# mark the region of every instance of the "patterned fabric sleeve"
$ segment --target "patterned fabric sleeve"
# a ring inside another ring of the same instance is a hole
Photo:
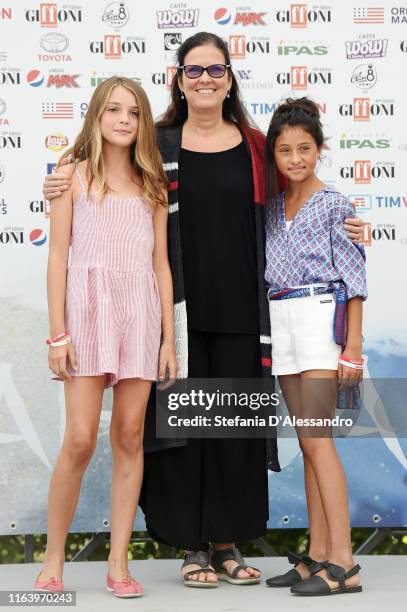
[[[344,222],[347,217],[355,217],[355,213],[351,204],[347,198],[341,194],[333,192],[332,197],[331,239],[333,262],[335,268],[338,272],[346,286],[348,299],[358,296],[366,300],[367,294],[365,260],[366,260],[364,247],[361,244],[353,243],[348,237],[343,226]]]

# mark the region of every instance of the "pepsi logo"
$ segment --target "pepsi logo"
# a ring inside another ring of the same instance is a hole
[[[226,25],[231,22],[232,17],[231,12],[229,9],[225,8],[220,8],[216,10],[214,14],[214,18],[219,25]]]
[[[30,233],[29,238],[32,244],[36,246],[40,246],[44,245],[47,239],[47,236],[44,230],[38,228],[33,230]]]
[[[26,79],[27,79],[27,83],[32,87],[39,87],[43,84],[45,79],[41,72],[37,70],[32,70],[28,72]]]

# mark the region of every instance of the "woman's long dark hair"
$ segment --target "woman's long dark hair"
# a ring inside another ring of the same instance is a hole
[[[296,99],[288,98],[283,104],[278,107],[273,116],[267,133],[266,142],[265,169],[266,193],[266,205],[271,208],[272,228],[275,229],[278,227],[278,212],[279,200],[278,177],[278,171],[274,156],[275,141],[286,126],[294,126],[301,127],[312,136],[318,148],[322,147],[324,140],[319,110],[316,104],[306,97]]]
[[[243,129],[248,129],[255,126],[251,121],[249,116],[242,103],[238,84],[232,69],[228,67],[228,72],[232,79],[230,91],[230,97],[226,97],[223,104],[222,114],[224,119],[230,120],[235,122]],[[186,119],[188,115],[187,101],[181,98],[181,92],[178,83],[179,70],[174,76],[171,89],[171,102],[167,109],[157,122],[157,127],[170,127],[182,124]],[[205,45],[212,45],[221,51],[227,64],[231,63],[229,51],[226,43],[218,36],[214,34],[206,32],[200,32],[184,40],[177,52],[177,65],[180,66],[184,64],[184,60],[189,51],[197,47]]]

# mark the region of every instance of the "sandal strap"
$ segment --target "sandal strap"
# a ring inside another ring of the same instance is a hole
[[[316,561],[307,555],[299,555],[299,554],[288,551],[287,556],[289,563],[294,564],[292,565],[296,566],[301,563],[305,564],[308,567],[312,566]]]
[[[358,573],[361,568],[358,564],[349,570],[347,572],[344,567],[331,563],[327,563],[326,566],[327,573],[330,579],[338,582],[341,588],[345,588],[345,580],[353,576]]]
[[[182,568],[188,565],[194,564],[198,565],[202,568],[206,568],[209,564],[209,552],[200,550],[198,551],[194,551],[189,553],[185,553]]]
[[[192,570],[185,573],[183,576],[184,580],[185,578],[189,579],[190,576],[202,573],[208,574],[211,573],[216,573],[210,568],[202,568],[200,569]]]
[[[216,566],[222,571],[224,569],[220,566],[226,561],[232,560],[237,562],[240,565],[245,565],[244,559],[241,554],[238,548],[234,547],[230,547],[232,548],[216,550],[212,552],[212,563]]]
[[[329,565],[328,561],[319,562],[315,561],[314,561],[312,565],[309,568],[311,575],[313,575],[324,569],[328,570],[328,565]]]

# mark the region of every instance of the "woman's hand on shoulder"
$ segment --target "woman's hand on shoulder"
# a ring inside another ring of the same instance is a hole
[[[354,242],[358,243],[362,243],[364,239],[364,223],[362,219],[358,217],[354,217],[345,219],[344,228],[347,234],[348,238]]]
[[[58,171],[46,176],[43,185],[43,192],[44,198],[50,201],[62,195],[62,193],[70,188],[72,183],[72,174],[74,170],[75,164],[71,163],[68,158],[63,159],[58,167]]]

